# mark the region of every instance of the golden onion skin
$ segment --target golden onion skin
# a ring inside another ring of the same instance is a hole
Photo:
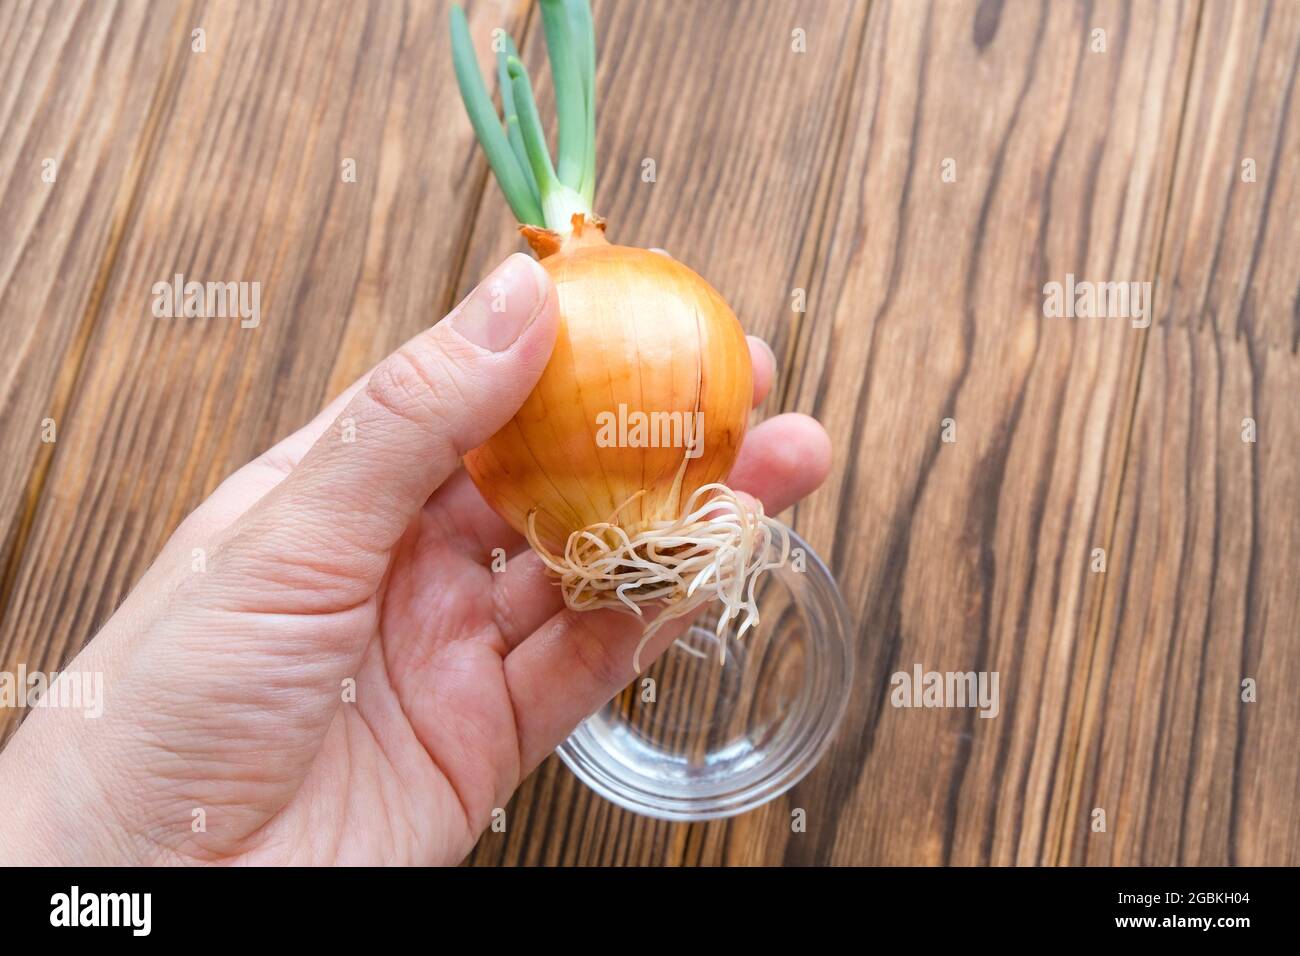
[[[540,261],[556,285],[561,320],[555,348],[541,379],[514,418],[493,437],[465,457],[465,468],[488,503],[522,535],[530,512],[537,510],[537,534],[547,547],[560,553],[571,533],[612,518],[632,534],[653,522],[677,519],[690,494],[702,485],[725,480],[733,466],[746,428],[752,397],[752,372],[749,349],[739,321],[721,296],[700,275],[668,256],[636,248],[609,245],[589,228],[585,242],[568,244]],[[681,447],[602,447],[597,440],[601,412],[616,415],[621,404],[633,412],[703,412],[702,454],[689,460],[680,487],[673,487],[685,454]]]

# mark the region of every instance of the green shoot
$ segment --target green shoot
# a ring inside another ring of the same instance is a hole
[[[510,145],[482,79],[463,10],[454,5],[451,12],[451,35],[454,67],[462,99],[478,140],[513,212],[520,222],[541,226],[544,222],[542,210],[520,163]]]
[[[580,213],[590,218],[595,185],[595,49],[594,30],[588,0],[541,0],[543,24],[554,83],[559,130],[556,163],[552,161],[529,78],[512,39],[505,35],[503,49],[498,52],[497,63],[503,116],[497,113],[481,77],[463,9],[455,5],[450,13],[453,62],[461,95],[477,138],[511,208],[521,223],[544,227],[560,233],[570,232],[573,214]]]
[[[557,151],[558,176],[561,182],[575,190],[580,188],[586,159],[587,113],[582,70],[582,44],[575,41],[565,0],[540,0],[544,30],[553,80],[559,129]]]
[[[508,73],[507,62],[510,57],[518,58],[517,49],[512,38],[507,34],[504,38],[504,48],[498,52],[498,80],[508,141],[525,175],[535,200],[540,204],[541,196],[537,182],[525,150],[512,91],[512,83]]]
[[[551,159],[527,71],[518,57],[507,57],[507,74],[510,81],[511,93],[526,154],[533,174],[540,187],[540,192],[543,197],[557,185],[558,181]]]
[[[596,160],[596,140],[595,131],[596,109],[596,61],[594,27],[588,0],[566,0],[569,23],[579,54],[580,73],[585,97],[586,148],[579,191],[590,206],[594,199]]]
[[[571,230],[571,218],[574,213],[581,213],[590,218],[590,208],[581,195],[558,178],[550,157],[527,71],[517,57],[507,57],[507,70],[511,83],[511,91],[525,150],[533,173],[539,185],[544,220],[547,228],[562,233]]]

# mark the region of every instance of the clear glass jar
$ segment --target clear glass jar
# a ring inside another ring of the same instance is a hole
[[[681,641],[689,648],[673,647],[617,697],[581,724],[557,750],[561,759],[587,786],[621,807],[656,818],[689,822],[727,817],[754,809],[789,790],[813,768],[830,744],[845,709],[853,677],[854,647],[848,613],[831,573],[802,538],[791,533],[791,563],[764,576],[756,594],[762,622],[739,642],[729,636],[724,663],[720,663],[715,611],[705,608]]]

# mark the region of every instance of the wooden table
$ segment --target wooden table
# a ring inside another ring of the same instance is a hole
[[[833,750],[803,784],[758,812],[710,825],[666,824],[618,811],[549,759],[517,793],[507,833],[484,835],[472,863],[1300,864],[1300,247],[1300,0],[1100,0],[1092,3],[598,0],[601,208],[619,242],[667,247],[711,280],[780,357],[780,384],[762,412],[796,408],[820,417],[836,441],[835,468],[826,488],[786,516],[833,566],[856,622],[860,660],[850,710]],[[518,241],[453,91],[444,2],[3,1],[0,23],[0,668],[57,669],[105,622],[179,522],[224,476],[299,423],[371,364],[439,316]],[[961,709],[905,710],[889,705],[890,674],[924,668],[1000,672],[1002,708],[995,720]],[[262,282],[262,322],[154,319],[150,288],[174,276]],[[1046,318],[1044,286],[1065,281],[1152,282],[1151,327],[1123,318]],[[544,86],[540,18],[525,3],[495,0],[468,9],[486,68],[491,27],[508,26]],[[792,809],[807,811],[807,833],[791,832]]]

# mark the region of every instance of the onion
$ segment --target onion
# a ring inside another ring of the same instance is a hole
[[[554,80],[560,129],[557,167],[552,166],[528,77],[508,36],[498,56],[504,120],[496,113],[479,74],[463,12],[452,10],[453,59],[467,112],[523,233],[556,286],[561,323],[554,351],[536,387],[509,424],[465,458],[466,469],[487,502],[526,538],[558,580],[567,606],[577,611],[612,606],[640,616],[648,605],[662,610],[644,633],[633,662],[638,672],[640,652],[659,628],[714,598],[723,602],[717,636],[740,619],[739,636],[759,621],[753,590],[760,575],[788,558],[789,534],[753,501],[722,484],[735,462],[746,427],[752,395],[751,357],[740,322],[720,295],[694,271],[663,254],[607,243],[602,221],[590,211],[595,179],[594,40],[587,0],[542,0],[543,20]]]

